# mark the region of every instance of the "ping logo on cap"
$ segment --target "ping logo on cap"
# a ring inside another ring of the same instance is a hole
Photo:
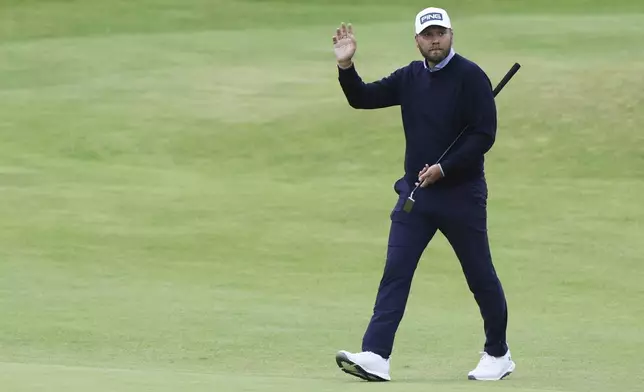
[[[433,12],[435,13],[428,13],[420,17],[420,23],[422,24],[429,21],[436,20],[443,20],[443,16],[442,14],[438,12]]]

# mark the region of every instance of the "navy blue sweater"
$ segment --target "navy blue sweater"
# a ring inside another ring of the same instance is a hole
[[[406,142],[404,168],[406,181],[411,184],[417,180],[419,171],[427,164],[434,164],[467,124],[467,130],[440,163],[446,176],[435,184],[452,184],[474,179],[484,179],[484,155],[494,144],[497,124],[496,109],[492,88],[489,78],[479,66],[457,53],[443,69],[433,72],[426,69],[422,61],[414,61],[378,81],[365,84],[353,66],[345,70],[339,68],[339,81],[349,104],[355,109],[371,109],[400,106]]]

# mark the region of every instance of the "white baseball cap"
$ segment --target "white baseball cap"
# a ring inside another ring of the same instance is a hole
[[[441,26],[447,28],[451,28],[451,22],[449,16],[445,10],[440,8],[430,7],[431,8],[426,8],[421,11],[416,15],[415,24],[415,31],[417,35],[429,26]]]

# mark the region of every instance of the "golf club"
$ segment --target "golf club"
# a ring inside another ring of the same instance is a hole
[[[521,67],[519,63],[515,63],[502,79],[493,91],[493,92],[495,98],[498,94],[516,73],[519,69]],[[406,212],[410,212],[414,204],[415,200],[413,199],[413,195],[420,185],[420,181],[413,190],[405,202],[403,209]],[[448,153],[453,146],[460,138],[464,132],[468,129],[469,125],[464,127],[462,131],[458,135],[455,139],[447,148],[444,152],[438,159],[435,164],[440,163],[441,159]]]

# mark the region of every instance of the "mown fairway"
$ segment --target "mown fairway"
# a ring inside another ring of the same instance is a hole
[[[416,1],[85,0],[70,1],[0,0],[0,392],[152,391],[449,391],[639,391],[644,381],[641,359],[644,351],[644,202],[644,49],[644,4],[639,1],[469,1],[429,3]],[[524,67],[497,98],[499,125],[497,142],[487,158],[490,233],[493,256],[510,304],[509,340],[518,371],[502,383],[482,384],[465,380],[467,372],[476,365],[483,341],[481,320],[454,253],[439,234],[422,258],[392,359],[392,383],[369,386],[338,371],[333,359],[337,349],[357,350],[370,315],[385,256],[394,181],[402,175],[403,139],[398,108],[361,113],[348,107],[338,84],[330,37],[340,22],[353,22],[358,40],[357,69],[366,80],[375,80],[419,57],[413,42],[413,16],[428,5],[445,6],[453,18],[456,50],[481,65],[495,84],[515,61]]]

